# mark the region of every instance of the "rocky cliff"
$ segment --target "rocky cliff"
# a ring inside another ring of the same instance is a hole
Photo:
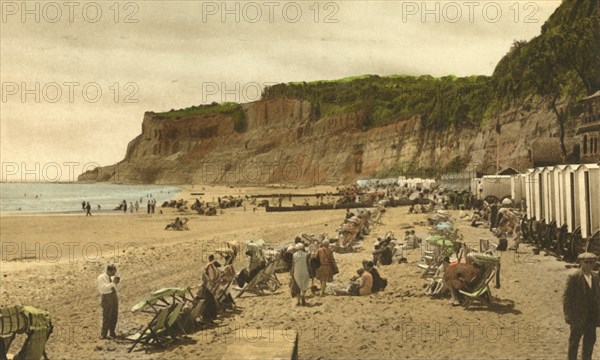
[[[543,26],[540,35],[529,41],[515,41],[509,53],[500,60],[492,77],[478,76],[459,78],[448,76],[442,78],[399,76],[386,77],[362,76],[334,81],[280,84],[265,89],[262,100],[247,104],[212,104],[159,114],[151,112],[145,114],[140,135],[130,142],[124,160],[115,165],[96,169],[81,175],[79,180],[136,183],[175,183],[274,184],[303,185],[347,182],[376,175],[411,173],[422,168],[438,174],[457,169],[490,173],[509,166],[522,171],[535,164],[551,164],[578,160],[575,131],[583,112],[579,100],[600,89],[600,3],[596,0],[565,0]]]
[[[491,119],[480,128],[448,128],[442,131],[430,130],[423,127],[421,117],[417,115],[396,121],[385,126],[363,130],[367,115],[363,112],[354,112],[343,115],[314,119],[311,102],[281,97],[242,105],[246,121],[246,129],[242,133],[235,131],[231,116],[224,114],[193,116],[176,119],[163,119],[157,114],[147,111],[142,122],[142,133],[128,145],[125,159],[116,165],[100,168],[82,175],[79,180],[88,180],[133,183],[186,183],[257,184],[293,184],[302,185],[331,183],[336,184],[371,176],[375,171],[399,165],[407,169],[443,167],[458,160],[464,168],[491,173],[496,172],[496,160],[503,167],[511,166],[521,170],[531,166],[530,154],[531,144],[535,139],[556,137],[558,128],[554,115],[545,106],[525,107],[511,110]]]

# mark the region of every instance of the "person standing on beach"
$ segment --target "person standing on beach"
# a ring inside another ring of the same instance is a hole
[[[293,280],[296,284],[298,288],[297,301],[297,306],[306,306],[305,294],[309,287],[310,283],[310,279],[308,267],[308,256],[304,249],[304,245],[301,243],[297,243],[295,246],[296,251],[293,255],[292,267],[291,272]]]
[[[84,200],[82,203],[82,210],[85,211],[86,211],[86,203]]]
[[[116,274],[117,269],[113,264],[109,264],[106,269],[105,273],[99,275],[97,279],[97,289],[101,296],[101,304],[103,316],[102,317],[102,323],[101,338],[106,339],[109,332],[111,338],[116,338],[116,331],[115,333],[118,317],[118,306],[117,285],[120,281],[120,278]]]
[[[577,256],[582,268],[568,277],[566,287],[563,296],[563,309],[566,323],[570,325],[570,333],[568,351],[568,360],[576,360],[580,340],[583,336],[582,360],[591,360],[593,349],[596,339],[596,327],[600,326],[600,289],[599,276],[592,271],[598,259],[594,253],[585,252]]]
[[[327,282],[333,282],[334,269],[335,263],[333,252],[329,247],[329,240],[323,240],[322,245],[317,251],[316,256],[319,260],[319,266],[316,272],[316,276],[320,281],[321,289],[320,296],[325,296],[325,290]]]
[[[135,209],[136,213],[138,212],[139,208],[139,204],[137,200],[136,199],[135,205]]]
[[[134,209],[133,203],[131,201],[130,203],[130,213],[133,213]]]
[[[92,216],[91,211],[91,206],[89,202],[88,201],[85,207],[86,212],[86,216]]]
[[[126,200],[123,200],[122,203],[122,208],[125,214],[126,212],[127,214],[127,204]]]

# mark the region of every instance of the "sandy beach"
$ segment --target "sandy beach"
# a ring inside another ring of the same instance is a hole
[[[299,332],[299,359],[482,359],[561,359],[566,357],[568,327],[563,320],[561,296],[569,270],[564,263],[544,254],[534,255],[528,245],[521,246],[518,254],[511,250],[502,254],[501,289],[491,289],[495,302],[493,309],[453,307],[444,299],[434,300],[423,294],[425,283],[416,264],[420,257],[419,249],[407,255],[408,263],[377,267],[389,283],[384,292],[364,297],[309,297],[310,307],[296,307],[287,287],[289,274],[277,274],[284,286],[273,294],[262,296],[246,294],[236,301],[240,314],[217,319],[218,326],[188,335],[187,339],[158,350],[140,347],[130,354],[126,353],[130,343],[123,341],[104,341],[99,339],[101,311],[95,281],[110,260],[115,263],[122,278],[119,292],[120,306],[118,333],[126,335],[136,333],[149,319],[148,315],[130,313],[131,307],[152,292],[163,287],[185,287],[197,285],[207,256],[231,239],[243,242],[254,239],[263,239],[270,244],[288,243],[299,233],[327,233],[332,236],[344,217],[345,210],[269,213],[260,207],[255,213],[249,204],[245,212],[242,207],[224,210],[222,214],[210,217],[188,213],[190,231],[164,231],[164,227],[178,215],[171,207],[151,215],[142,212],[117,216],[99,214],[90,218],[83,215],[1,216],[0,221],[2,248],[0,302],[2,306],[17,304],[31,305],[51,312],[55,329],[46,347],[50,359],[220,359],[225,354],[227,347],[268,340],[257,339],[257,327],[264,333],[286,334],[286,330]],[[375,225],[362,243],[362,251],[336,255],[340,270],[335,282],[344,283],[354,275],[362,260],[370,257],[374,240],[391,230],[401,240],[405,225],[426,219],[424,214],[407,214],[407,207],[389,208],[383,218],[383,225]],[[193,201],[192,192],[205,192],[204,199],[221,196],[284,192],[308,193],[334,190],[324,187],[305,189],[239,188],[183,186],[184,192],[178,197]],[[473,228],[465,221],[455,220],[467,242],[476,248],[480,238],[493,238],[487,229]],[[16,354],[24,337],[20,335],[9,351]],[[245,266],[246,259],[240,255],[235,264],[236,271]],[[423,226],[414,226],[417,233],[425,234],[428,229]]]

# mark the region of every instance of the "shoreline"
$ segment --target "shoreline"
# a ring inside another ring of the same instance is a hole
[[[91,211],[92,215],[104,215],[121,212],[123,210],[115,210],[122,198],[119,192],[112,193],[108,190],[100,188],[92,193],[88,193],[68,195],[64,194],[64,187],[59,190],[51,190],[44,198],[43,193],[37,193],[45,189],[21,189],[17,188],[13,189],[2,188],[2,205],[11,207],[7,209],[0,209],[0,217],[45,216],[76,216],[86,212],[81,209],[81,199],[89,199],[90,203],[93,203]],[[121,191],[130,191],[137,195],[122,194],[130,202],[135,202],[138,198],[149,199],[146,194],[141,194],[147,191],[143,187],[155,187],[155,189],[146,189],[152,194],[157,196],[150,197],[157,201],[156,206],[160,207],[164,201],[177,199],[185,192],[185,185],[123,184],[101,183],[95,183],[89,185],[110,185]],[[29,182],[4,183],[6,184],[37,185],[85,185],[81,183],[51,183]],[[25,190],[25,194],[22,198],[14,194],[11,190],[18,191]],[[55,209],[55,202],[65,206],[61,209]],[[139,212],[147,210],[141,203]],[[31,207],[43,207],[47,209],[31,209]],[[97,204],[102,205],[102,210],[97,210]],[[22,203],[19,199],[25,199]],[[26,207],[25,211],[20,209]],[[164,198],[159,200],[156,198]]]

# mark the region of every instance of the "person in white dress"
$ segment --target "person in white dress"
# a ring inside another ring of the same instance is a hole
[[[301,242],[295,245],[296,251],[293,256],[292,269],[293,278],[295,282],[299,289],[298,297],[298,301],[297,305],[305,306],[306,304],[305,295],[310,285],[310,277],[308,267],[308,255],[304,250],[304,246]]]

